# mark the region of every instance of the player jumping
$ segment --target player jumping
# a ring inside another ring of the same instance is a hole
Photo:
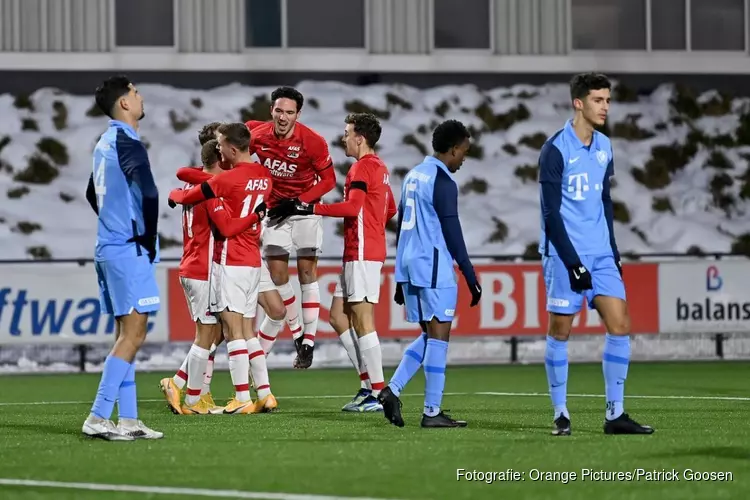
[[[304,98],[300,92],[290,87],[280,87],[271,94],[271,122],[248,121],[246,125],[252,132],[251,151],[270,172],[273,178],[273,190],[268,201],[269,209],[279,205],[294,206],[297,201],[305,203],[315,203],[336,186],[335,174],[325,139],[308,127],[297,121],[303,106]],[[276,285],[287,309],[287,321],[292,329],[297,355],[293,366],[300,368],[309,368],[312,364],[315,337],[319,315],[320,295],[317,279],[317,257],[322,244],[322,227],[319,215],[296,215],[284,220],[266,219],[263,235],[263,249],[272,279]],[[294,291],[289,281],[289,255],[294,248],[297,254],[297,268],[301,291],[303,331],[295,330],[297,311]]]
[[[385,225],[395,215],[396,209],[390,186],[388,169],[373,149],[381,136],[381,125],[373,114],[357,113],[346,116],[344,138],[346,155],[358,159],[349,170],[346,178],[343,202],[331,204],[307,204],[299,202],[293,207],[279,205],[269,211],[269,217],[286,217],[290,215],[315,215],[344,218],[344,245],[343,266],[330,308],[330,322],[338,334],[363,385],[353,400],[344,407],[343,411],[379,411],[383,409],[376,399],[384,385],[381,348],[375,326],[374,306],[379,300],[381,271],[386,255]]]
[[[271,392],[265,354],[254,332],[253,323],[256,314],[261,265],[259,246],[260,224],[256,224],[251,230],[239,234],[233,238],[218,239],[215,248],[211,279],[211,312],[219,313],[227,342],[229,357],[230,373],[235,389],[235,396],[224,409],[224,413],[254,413],[275,410],[278,404]],[[232,165],[232,169],[186,191],[178,189],[170,192],[170,200],[182,204],[193,204],[220,196],[228,208],[242,218],[257,214],[261,220],[266,212],[265,200],[270,193],[272,181],[267,170],[250,161],[250,133],[244,124],[230,123],[219,126],[217,134],[222,159]],[[249,371],[251,369],[259,399],[253,404],[249,390]]]
[[[576,75],[570,82],[571,99],[576,114],[562,129],[549,138],[540,152],[540,194],[542,221],[539,251],[542,255],[549,316],[549,326],[545,356],[545,365],[554,412],[554,435],[571,435],[571,421],[566,405],[568,369],[567,343],[575,316],[586,301],[590,309],[596,308],[607,328],[603,357],[606,400],[604,432],[608,434],[652,434],[653,428],[638,424],[623,411],[624,389],[630,358],[630,322],[620,260],[613,228],[613,206],[610,194],[610,179],[614,174],[613,152],[609,138],[593,128],[605,124],[609,108],[611,83],[605,75],[589,73]]]
[[[399,207],[397,251],[395,277],[397,282],[394,300],[397,304],[406,306],[407,321],[420,324],[423,332],[407,349],[392,379],[379,397],[387,419],[396,426],[404,427],[399,395],[422,364],[426,383],[422,427],[465,427],[467,422],[453,419],[441,410],[444,387],[449,337],[457,303],[458,291],[453,265],[455,259],[465,279],[472,297],[471,306],[476,306],[480,300],[482,291],[467,253],[457,210],[458,188],[451,175],[460,168],[470,147],[470,134],[463,124],[455,120],[449,120],[440,124],[433,132],[432,145],[435,153],[411,170],[404,179]]]
[[[107,130],[100,138],[94,150],[93,169],[85,196],[98,217],[95,262],[102,310],[116,317],[115,343],[104,363],[103,372],[92,409],[82,428],[83,434],[112,441],[131,441],[135,439],[160,439],[164,434],[149,428],[138,419],[134,359],[147,334],[149,314],[155,313],[161,308],[154,263],[159,261],[158,242],[158,191],[153,178],[146,150],[137,133],[138,123],[144,116],[143,98],[132,83],[123,75],[107,79],[96,89],[95,98],[98,108],[111,119]],[[116,399],[118,403],[119,420],[116,427],[110,419]]]

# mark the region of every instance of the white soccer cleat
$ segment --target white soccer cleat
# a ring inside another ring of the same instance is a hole
[[[120,419],[117,424],[117,428],[119,432],[135,439],[160,439],[164,437],[164,433],[148,428],[141,420],[129,419]]]
[[[133,441],[135,438],[120,431],[111,420],[107,420],[96,417],[90,414],[89,416],[85,421],[82,428],[82,433],[87,436],[94,438],[97,438],[109,441]]]

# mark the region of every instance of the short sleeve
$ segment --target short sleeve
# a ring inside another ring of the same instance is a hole
[[[314,169],[319,172],[327,168],[332,167],[333,164],[330,156],[327,142],[320,136],[314,133],[311,133],[310,137],[308,154],[312,165]]]

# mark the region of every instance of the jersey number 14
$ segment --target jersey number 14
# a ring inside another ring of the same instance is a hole
[[[264,196],[263,194],[248,194],[243,200],[242,205],[242,209],[240,214],[240,218],[244,218],[248,216],[252,210],[254,212],[257,207],[263,202]],[[257,223],[252,226],[252,230],[257,230]]]

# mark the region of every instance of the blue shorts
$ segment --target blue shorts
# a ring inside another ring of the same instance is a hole
[[[586,298],[589,309],[594,309],[593,300],[595,296],[599,295],[626,299],[624,283],[612,255],[602,255],[598,256],[581,256],[581,262],[591,273],[593,289],[582,292],[575,292],[571,290],[567,268],[558,256],[551,256],[543,257],[543,269],[546,292],[546,310],[553,313],[566,314],[575,314],[580,311]]]
[[[454,318],[458,294],[457,287],[441,288],[428,288],[416,287],[410,284],[405,284],[403,290],[408,323],[428,322],[434,318],[442,322],[452,322]]]
[[[160,296],[155,274],[155,266],[145,257],[129,257],[113,260],[96,262],[95,264],[99,286],[101,309],[108,314],[112,314],[117,317],[128,315],[134,310],[140,313],[150,313],[158,311],[160,307]]]

